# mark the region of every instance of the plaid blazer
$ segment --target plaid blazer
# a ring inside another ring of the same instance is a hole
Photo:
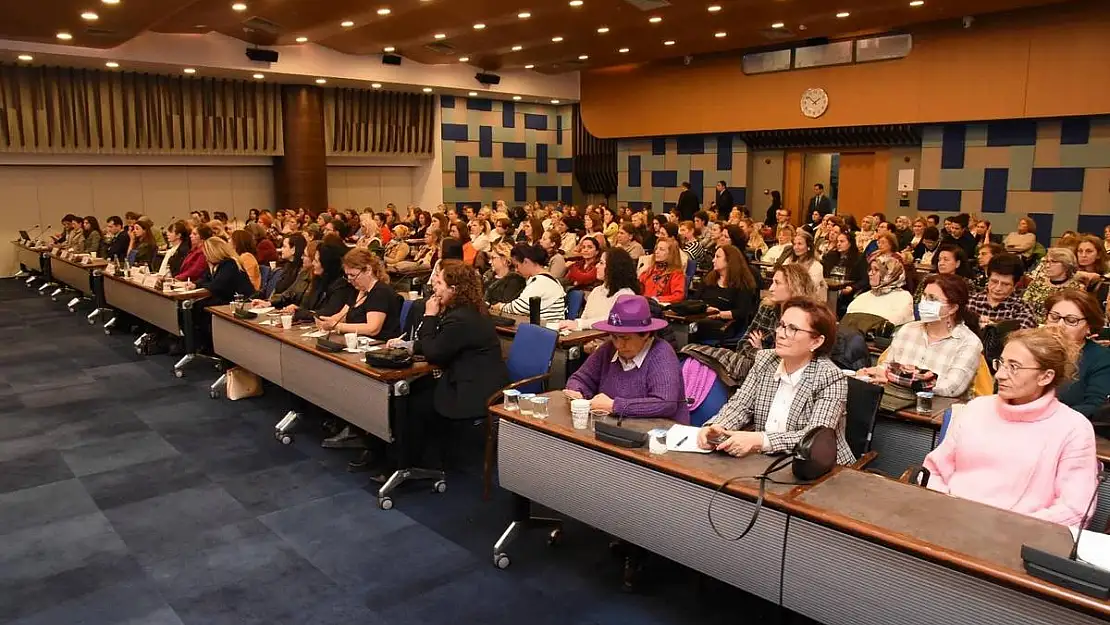
[[[766,433],[770,446],[764,454],[789,453],[810,429],[821,426],[833,428],[838,434],[837,464],[850,465],[855,459],[845,439],[847,388],[846,378],[837,366],[826,357],[817,357],[806,366],[791,407],[786,432]],[[757,353],[753,366],[740,387],[716,415],[705,424],[715,424],[730,430],[739,430],[751,426],[754,431],[764,431],[770,409],[779,386],[776,374],[781,360],[773,350],[762,350]]]

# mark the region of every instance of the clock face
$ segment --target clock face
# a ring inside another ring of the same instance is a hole
[[[829,101],[827,92],[821,88],[808,88],[802,95],[800,103],[801,112],[807,117],[812,118],[817,118],[823,115],[826,111],[828,107]]]

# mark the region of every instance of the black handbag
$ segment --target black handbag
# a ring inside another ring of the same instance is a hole
[[[400,348],[385,348],[365,353],[365,360],[366,364],[375,368],[400,369],[405,369],[413,366],[414,360],[412,354],[407,350]]]
[[[680,316],[688,316],[702,314],[706,312],[708,306],[704,301],[696,300],[687,300],[675,303],[669,306],[668,310]]]

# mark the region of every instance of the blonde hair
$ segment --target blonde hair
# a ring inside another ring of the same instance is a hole
[[[1069,277],[1074,274],[1078,266],[1078,262],[1075,252],[1068,247],[1052,247],[1047,249],[1044,257],[1045,259],[1059,262],[1065,265]]]
[[[216,236],[205,239],[203,250],[206,260],[209,265],[216,266],[226,260],[233,260],[241,271],[243,269],[237,253],[231,244],[225,240]]]
[[[668,271],[677,271],[681,272],[683,269],[683,264],[677,241],[670,239],[657,241],[656,247],[662,244],[668,244],[667,258],[666,261]]]
[[[355,248],[346,253],[342,259],[342,263],[345,268],[354,269],[361,271],[370,270],[378,281],[389,284],[389,275],[383,262],[376,255],[365,249]]]
[[[1080,354],[1080,347],[1069,340],[1061,327],[1054,325],[1016,331],[1009,334],[1005,343],[1017,342],[1022,344],[1034,358],[1039,366],[1055,373],[1054,378],[1046,388],[1046,391],[1052,390],[1064,382],[1073,379],[1077,372],[1077,364]]]
[[[783,273],[783,279],[791,293],[791,299],[799,297],[813,300],[817,299],[818,291],[817,287],[811,278],[807,269],[798,264],[788,264],[776,268],[774,273]],[[772,303],[770,298],[766,298],[765,303]]]
[[[513,248],[512,244],[503,241],[496,244],[491,247],[490,253],[507,259],[511,257],[511,253]]]

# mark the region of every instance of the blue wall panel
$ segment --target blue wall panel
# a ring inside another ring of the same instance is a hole
[[[941,152],[941,169],[963,169],[965,160],[966,136],[966,125],[960,124],[944,125]]]
[[[456,105],[455,96],[444,95],[439,98],[442,108],[455,108]]]
[[[441,131],[443,141],[465,141],[469,140],[468,133],[468,126],[465,124],[443,123]]]
[[[504,158],[527,158],[527,147],[526,143],[520,142],[506,142],[501,144],[502,146],[502,154]]]
[[[560,189],[560,200],[565,203],[573,203],[573,186],[561,186]]]
[[[1035,192],[1083,192],[1085,169],[1081,168],[1033,168],[1030,189]]]
[[[541,143],[536,145],[536,173],[546,173],[549,171],[548,160],[548,144]]]
[[[628,183],[629,187],[636,188],[641,187],[641,177],[642,173],[641,168],[641,157],[637,155],[629,155],[628,160]]]
[[[1009,120],[1007,121],[991,122],[987,124],[987,146],[1036,146],[1037,124],[1035,120]]]
[[[556,160],[557,169],[555,170],[559,173],[573,173],[574,163],[574,158],[560,158]]]
[[[504,172],[479,172],[479,188],[505,188],[505,177]]]
[[[486,158],[491,158],[493,155],[493,135],[491,126],[479,126],[479,157]]]
[[[658,188],[671,188],[678,187],[678,172],[671,170],[664,170],[662,171],[652,171],[651,180],[651,186]]]
[[[705,137],[701,135],[686,135],[677,137],[677,154],[703,154],[705,150]]]
[[[1005,168],[985,168],[984,173],[983,192],[981,210],[986,213],[1004,213],[1007,205],[1007,190],[1009,169]]]
[[[502,123],[504,128],[515,128],[515,104],[510,101],[504,101],[502,104],[502,111],[503,119]]]
[[[557,202],[559,199],[559,186],[537,186],[536,188],[537,200],[541,202]]]
[[[469,188],[469,164],[467,156],[455,156],[455,188]]]
[[[918,207],[920,212],[959,212],[961,207],[962,192],[959,190],[933,189],[920,189],[918,195]]]
[[[1036,237],[1039,242],[1047,248],[1051,246],[1053,223],[1054,216],[1052,214],[1032,213],[1028,216],[1033,220],[1036,225]]]
[[[522,203],[528,201],[527,194],[527,172],[516,172],[514,175],[514,202]]]
[[[652,139],[652,155],[658,156],[666,154],[666,138],[658,137]]]
[[[732,135],[723,134],[717,136],[717,169],[721,171],[732,171]]]
[[[493,111],[493,102],[491,99],[483,98],[467,98],[467,110],[489,112]]]
[[[548,115],[524,113],[524,126],[526,129],[539,130],[548,130]]]

